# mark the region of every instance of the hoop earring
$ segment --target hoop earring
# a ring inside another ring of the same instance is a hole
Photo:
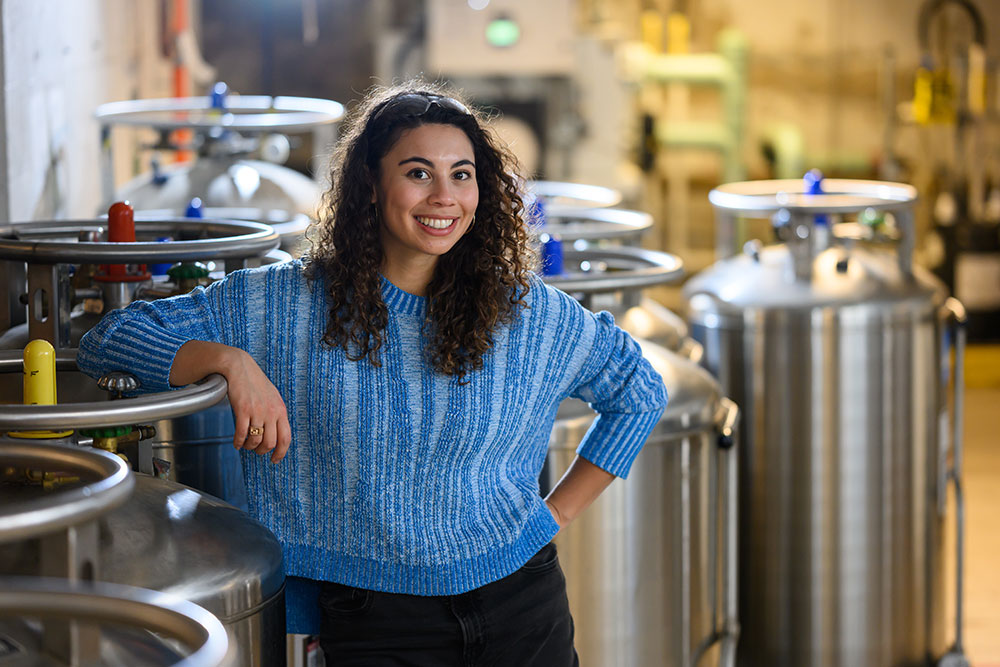
[[[476,217],[474,213],[471,219],[470,223],[466,231],[467,232],[471,230],[474,226],[476,221]]]

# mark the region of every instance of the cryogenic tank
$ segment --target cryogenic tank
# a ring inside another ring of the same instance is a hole
[[[0,545],[32,540],[44,544],[44,552],[34,568],[47,578],[9,577],[10,572],[0,569],[0,659],[6,664],[42,667],[142,665],[181,665],[207,667],[231,664],[235,653],[219,620],[195,604],[159,592],[95,582],[100,576],[96,518],[120,506],[130,498],[136,481],[124,461],[112,454],[94,449],[20,441],[9,437],[0,443]],[[25,472],[55,488],[25,493]]]
[[[719,261],[685,285],[693,334],[705,347],[705,363],[743,412],[740,464],[740,664],[831,667],[924,665],[948,652],[945,664],[961,664],[961,574],[957,585],[959,610],[954,644],[947,648],[945,623],[943,531],[948,482],[954,483],[958,500],[958,562],[962,543],[960,407],[964,332],[962,307],[926,272],[912,265],[914,187],[895,183],[837,180],[813,180],[807,192],[800,181],[767,181],[721,185],[709,195],[718,215],[720,251],[729,250],[739,218],[771,217],[781,243],[765,247],[751,240],[743,254]],[[957,346],[955,371],[949,370],[949,343]],[[949,379],[957,389],[949,425]]]
[[[574,640],[582,664],[619,667],[732,665],[738,631],[736,616],[736,467],[733,429],[739,412],[710,375],[693,362],[647,341],[639,341],[644,355],[664,378],[669,397],[668,406],[637,458],[627,481],[615,481],[580,518],[556,537],[564,572],[576,631]],[[560,406],[550,444],[547,469],[551,486],[574,459],[576,448],[593,421],[594,413],[584,402],[570,398]]]
[[[543,274],[555,273],[560,275],[546,275],[545,280],[566,291],[572,291],[573,281],[581,279],[596,289],[586,289],[580,298],[591,311],[607,310],[615,316],[616,323],[632,335],[665,347],[697,362],[701,357],[701,345],[689,336],[688,326],[683,319],[645,294],[642,290],[674,282],[676,278],[649,268],[643,269],[640,276],[633,273],[635,258],[654,258],[663,254],[632,247],[639,237],[653,226],[653,217],[644,212],[611,208],[572,208],[561,206],[536,207],[532,230],[541,240],[543,255]],[[550,268],[548,258],[554,251],[560,256],[561,266],[554,270]]]
[[[132,427],[137,423],[148,423],[202,410],[223,400],[228,389],[222,376],[211,376],[200,383],[174,391],[115,401],[40,405],[7,405],[0,417],[0,451],[5,447],[69,448],[73,451],[92,445],[124,457],[138,472],[129,501],[109,513],[96,517],[92,537],[97,555],[88,568],[80,562],[81,572],[96,571],[95,580],[167,592],[194,603],[214,614],[225,626],[231,644],[236,647],[236,664],[258,667],[279,664],[285,657],[284,579],[281,546],[266,528],[229,504],[187,487],[155,476],[159,465],[146,438],[148,427]],[[38,539],[0,545],[0,574],[24,576],[51,575],[54,567],[66,568],[66,562],[53,562],[48,542]],[[5,483],[3,493],[8,502],[43,502],[50,486],[76,483],[64,477],[32,483]],[[0,368],[4,384],[21,384],[22,366],[21,354],[0,352]],[[75,369],[75,352],[63,350],[53,354],[52,368]],[[110,389],[123,388],[122,378],[111,378]],[[79,512],[87,503],[78,503]]]
[[[324,156],[335,141],[336,125],[344,115],[344,106],[334,101],[312,98],[226,95],[225,84],[217,84],[211,96],[123,101],[100,105],[95,114],[102,130],[104,201],[129,200],[137,211],[164,210],[181,217],[192,199],[199,198],[207,208],[239,208],[245,212],[237,218],[264,222],[275,219],[275,211],[285,212],[283,223],[293,223],[298,216],[315,217],[326,179],[323,159],[314,158],[315,180],[283,165],[292,149],[288,136],[298,137],[304,133],[312,133],[312,154]],[[155,153],[150,172],[139,175],[115,191],[112,164],[112,128],[116,126],[148,128],[160,133],[158,142],[148,148],[155,151],[196,151],[197,159],[165,167],[161,165]],[[295,239],[284,233],[283,249],[295,248],[301,240],[301,230]],[[178,131],[191,133],[190,143],[179,143],[173,138]]]
[[[222,220],[141,219],[131,226],[128,208],[116,203],[111,220],[39,221],[0,226],[0,259],[27,265],[27,322],[0,335],[0,349],[20,349],[36,338],[48,340],[60,349],[75,348],[83,334],[95,325],[105,311],[125,306],[136,298],[151,299],[190,291],[201,279],[191,279],[182,271],[169,281],[153,280],[146,264],[181,262],[175,269],[197,269],[193,262],[215,262],[227,272],[257,263],[276,250],[279,235],[269,226],[253,222]],[[224,402],[197,413],[155,422],[154,455],[169,464],[164,473],[168,478],[219,497],[245,510],[247,503],[238,453],[232,448],[234,429],[229,403]],[[106,400],[106,396],[84,374],[69,370],[59,376],[59,395],[70,401]],[[0,401],[20,402],[18,386],[0,384]],[[152,240],[165,235],[179,240],[161,243]]]

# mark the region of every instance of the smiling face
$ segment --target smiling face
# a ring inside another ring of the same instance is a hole
[[[383,251],[382,274],[401,289],[420,294],[429,282],[439,257],[449,251],[468,230],[477,207],[479,198],[473,147],[465,133],[456,126],[442,124],[427,124],[405,131],[380,162],[380,172],[375,191],[375,203],[379,210]]]

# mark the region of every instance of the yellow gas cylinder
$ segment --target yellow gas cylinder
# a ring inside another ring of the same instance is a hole
[[[55,405],[57,401],[56,378],[56,359],[54,347],[45,339],[37,339],[28,343],[23,352],[23,404],[28,405]],[[46,439],[63,437],[72,434],[72,430],[65,431],[32,431],[10,432],[6,435],[17,438]]]

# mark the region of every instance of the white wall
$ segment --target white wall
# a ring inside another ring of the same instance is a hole
[[[161,57],[159,3],[155,0],[4,0],[0,6],[0,25],[2,29],[3,123],[0,162],[0,216],[10,221],[94,216],[101,202],[99,129],[92,113],[99,104],[114,100],[168,95],[170,91],[170,64]],[[129,170],[131,147],[116,142],[116,174]]]

